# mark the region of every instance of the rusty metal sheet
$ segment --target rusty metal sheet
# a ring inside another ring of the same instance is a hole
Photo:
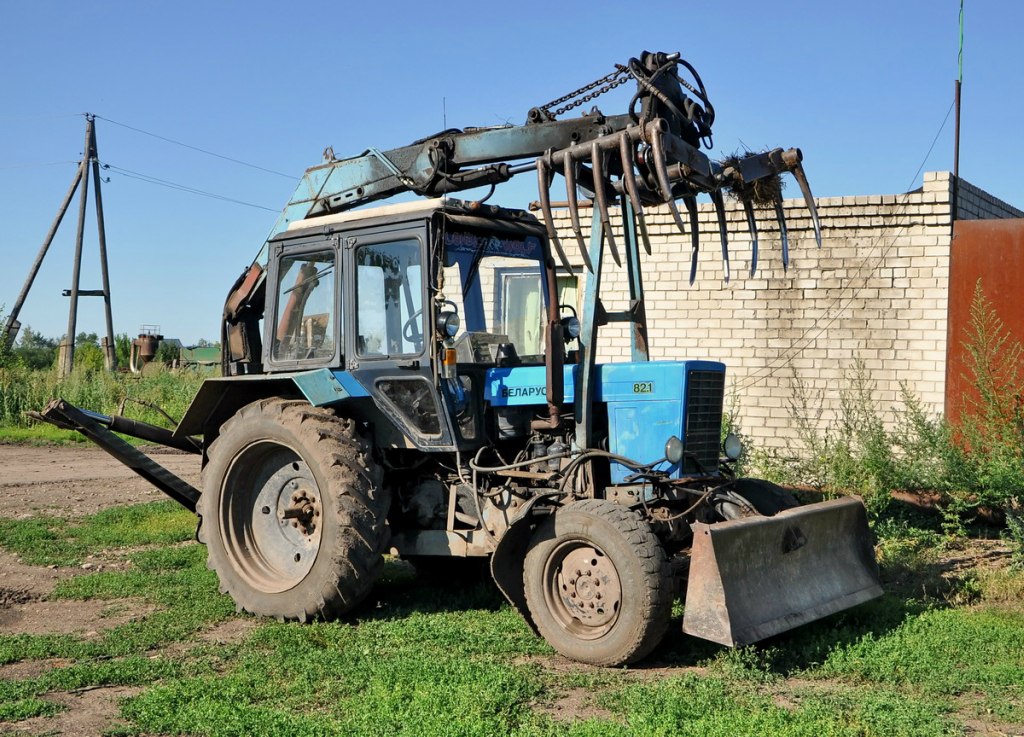
[[[965,408],[976,395],[973,389],[965,345],[970,317],[970,308],[979,279],[986,297],[1012,336],[1024,344],[1024,302],[1021,298],[1021,281],[1024,276],[1024,219],[958,221],[954,223],[950,266],[946,374],[945,411],[947,418],[956,424]]]
[[[851,607],[881,595],[872,541],[863,505],[857,498],[845,498],[786,510],[772,517],[754,517],[713,524],[694,523],[694,535],[683,625],[683,632],[729,646],[746,645]]]

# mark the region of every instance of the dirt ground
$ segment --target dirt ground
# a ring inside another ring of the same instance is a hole
[[[43,514],[62,516],[79,516],[93,513],[109,507],[164,498],[163,494],[103,451],[93,447],[37,447],[21,445],[0,445],[0,517],[21,518]],[[156,461],[194,485],[199,485],[200,457],[165,448],[144,448]]]
[[[83,516],[111,507],[165,498],[162,494],[103,451],[90,447],[36,447],[20,445],[0,445],[0,518],[22,519],[40,515]],[[98,637],[103,631],[152,612],[151,605],[130,600],[66,603],[45,600],[59,580],[102,566],[118,566],[117,562],[86,563],[89,568],[48,568],[27,565],[9,552],[0,551],[0,633],[72,633],[86,637]],[[53,699],[68,708],[54,717],[32,719],[14,724],[0,723],[0,734],[99,735],[110,729],[118,711],[117,702],[136,690],[113,686],[52,695]],[[199,485],[200,457],[162,448],[145,448],[155,460],[194,485]],[[0,679],[32,678],[58,662],[29,662],[0,666]]]

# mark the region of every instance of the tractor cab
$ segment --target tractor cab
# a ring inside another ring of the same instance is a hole
[[[545,365],[549,303],[547,244],[543,226],[529,213],[482,205],[471,207],[456,200],[430,200],[381,207],[295,222],[269,244],[262,346],[263,374],[297,374],[325,368],[348,394],[364,395],[392,422],[378,423],[386,445],[438,450],[474,448],[494,440],[498,421],[485,413],[484,393],[489,368]],[[575,275],[553,277],[568,323],[575,319]]]

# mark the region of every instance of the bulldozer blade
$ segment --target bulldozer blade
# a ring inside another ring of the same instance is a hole
[[[538,186],[540,202],[550,243],[553,245],[562,265],[568,272],[572,273],[572,267],[565,253],[557,234],[557,230],[554,225],[550,197],[550,187],[553,177],[546,161],[542,157],[537,159]]]
[[[710,195],[716,210],[722,249],[724,280],[727,284],[730,280],[730,271],[727,228],[724,200],[723,196],[720,190],[713,190]]]
[[[779,227],[782,252],[782,261],[784,272],[788,270],[789,258],[789,249],[788,234],[783,206],[781,200],[776,200],[774,204],[775,213]]]
[[[750,271],[750,277],[755,276],[756,272],[758,257],[758,236],[755,216],[751,202],[744,200],[743,205],[752,241],[752,251]]]
[[[789,509],[771,517],[751,517],[711,524],[695,523],[683,625],[683,632],[731,647],[750,644],[851,607],[881,595],[871,536],[863,504],[852,497]]]
[[[815,201],[813,196],[805,173],[801,164],[797,163],[791,170],[794,177],[797,181],[800,188],[811,217],[813,225],[815,237],[818,248],[821,248],[822,242],[820,223]]]
[[[633,209],[640,234],[647,255],[652,255],[652,250],[647,229],[642,205],[639,195],[634,172],[634,161],[632,147],[628,135],[622,134],[620,138],[620,155],[623,172],[623,183]]]
[[[576,174],[576,162],[569,151],[565,151],[563,155],[563,173],[566,183],[567,201],[570,217],[572,230],[576,238],[581,256],[589,272],[593,274],[594,268],[582,232],[579,215],[579,207],[577,195]]]
[[[596,140],[592,146],[592,165],[596,203],[599,209],[599,216],[605,238],[608,244],[610,252],[616,264],[621,267],[622,263],[615,241],[610,221],[607,193],[604,177],[603,155]]]
[[[688,211],[690,221],[691,241],[691,265],[689,279],[690,286],[695,282],[699,249],[699,224],[697,204],[695,196],[683,196],[684,203]]]

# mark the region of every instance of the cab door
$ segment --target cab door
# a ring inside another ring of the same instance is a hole
[[[410,227],[362,232],[344,238],[346,277],[352,297],[352,307],[348,312],[346,363],[349,371],[370,393],[378,409],[397,426],[415,448],[452,449],[453,443],[448,416],[438,392],[432,366],[432,352],[434,348],[432,305],[427,284],[428,263],[427,231],[425,226]]]

